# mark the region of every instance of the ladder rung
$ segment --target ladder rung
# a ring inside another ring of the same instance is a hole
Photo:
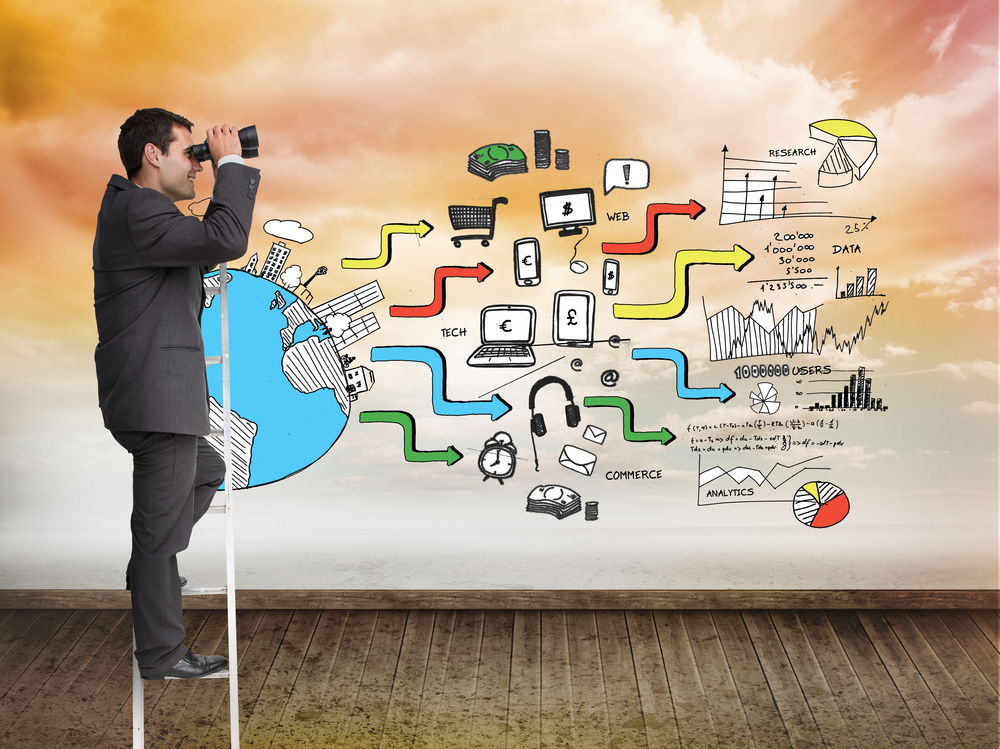
[[[182,589],[182,595],[188,596],[189,595],[211,595],[226,594],[227,590],[227,587],[222,587],[208,588],[210,587],[192,588],[187,587]]]
[[[222,356],[220,355],[218,356],[206,356],[205,359],[206,366],[216,364],[222,364]]]
[[[217,505],[211,505],[206,512],[214,514],[222,513],[226,513],[226,508],[225,504],[221,504]]]
[[[201,677],[198,679],[186,679],[189,681],[194,681],[204,679],[221,679],[223,678],[228,679],[230,674],[229,669],[225,668],[217,672]],[[178,677],[172,677],[168,676],[163,678],[166,680],[185,680]]]
[[[213,428],[215,429],[210,429],[209,436],[214,436],[223,435],[224,433],[224,429],[220,428]]]
[[[218,286],[210,286],[205,289],[206,296],[215,296],[221,294],[221,288]]]

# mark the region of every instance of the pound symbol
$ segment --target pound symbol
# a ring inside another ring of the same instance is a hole
[[[576,325],[578,324],[575,319],[577,312],[571,309],[567,313],[567,325]]]

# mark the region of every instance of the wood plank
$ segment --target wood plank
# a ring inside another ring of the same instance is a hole
[[[956,733],[907,652],[906,648],[880,612],[856,612],[858,619],[914,719],[930,747],[942,747],[961,746],[961,741]]]
[[[991,686],[995,693],[998,689],[998,652],[986,635],[976,624],[967,612],[939,611],[937,615],[976,665]]]
[[[343,742],[349,728],[355,707],[377,622],[377,611],[352,611],[349,616],[321,702],[318,707],[316,720],[304,722],[298,737],[301,746],[334,746]]]
[[[566,624],[566,615],[564,611],[543,611],[541,619],[541,701],[540,744],[542,748],[573,746],[573,725],[572,676]]]
[[[852,728],[848,724],[837,703],[833,691],[811,642],[796,612],[782,611],[772,611],[769,615],[808,705],[811,713],[826,746],[841,748],[865,747],[856,741]]]
[[[43,610],[26,609],[22,610],[12,610],[11,615],[0,629],[0,662],[18,644],[21,639],[39,619],[45,613]],[[6,690],[0,691],[0,695],[4,694]]]
[[[607,701],[607,713],[611,740],[609,745],[614,749],[647,749],[648,744],[636,669],[633,656],[629,629],[624,611],[598,611],[595,616],[597,625],[600,658],[604,677],[604,689]]]
[[[415,739],[419,718],[421,700],[428,668],[428,661],[434,629],[435,611],[408,611],[405,629],[398,657],[397,670],[390,695],[383,734],[379,745],[380,749],[401,749],[412,746]]]
[[[1000,649],[998,642],[998,624],[1000,624],[1000,618],[997,611],[978,609],[973,609],[966,612],[986,635],[988,639],[995,649]]]
[[[484,615],[481,652],[469,749],[501,749],[507,746],[507,730],[511,681],[511,661],[514,613],[507,611],[488,611]]]
[[[718,611],[710,614],[724,652],[726,660],[753,738],[753,745],[761,749],[789,749],[791,745],[788,732],[785,727],[746,626],[739,611]]]
[[[628,611],[625,616],[642,714],[643,727],[647,745],[653,749],[681,749],[681,743],[666,669],[660,649],[656,627],[651,611]]]
[[[720,745],[728,747],[753,747],[754,743],[749,724],[719,638],[711,613],[706,611],[691,611],[682,614],[702,683],[707,694],[711,695],[709,707],[716,736]]]
[[[512,634],[510,688],[508,702],[507,733],[507,746],[528,749],[539,749],[541,745],[541,692],[542,682],[541,659],[541,611],[516,611],[514,615]]]
[[[810,641],[827,681],[830,685],[840,710],[855,736],[864,737],[864,745],[868,748],[889,749],[891,743],[880,723],[877,715],[867,696],[862,684],[824,612],[802,611],[798,616]]]
[[[436,738],[435,747],[465,749],[469,747],[482,640],[485,611],[457,611],[447,661],[447,673],[441,688],[441,702],[438,708],[433,734]]]
[[[607,698],[595,615],[593,611],[575,611],[566,611],[566,629],[570,662],[570,681],[572,705],[572,737],[571,746],[609,746],[611,742]]]
[[[21,648],[5,657],[0,665],[4,671],[19,672],[18,677],[0,698],[0,737],[7,733],[21,714],[41,690],[71,652],[96,618],[94,611],[73,611],[50,636],[26,637],[20,641],[27,646],[21,658]],[[43,631],[48,631],[56,624],[53,619]]]
[[[938,615],[937,612],[909,612],[908,618],[915,624],[938,657],[941,663],[946,664],[947,669],[975,712],[967,715],[970,721],[979,723],[985,728],[992,741],[996,744],[997,736],[997,713],[998,703],[996,690]]]
[[[706,590],[637,589],[633,590],[474,590],[464,589],[448,590],[382,589],[314,590],[239,589],[237,593],[237,605],[240,610],[273,609],[419,609],[538,609],[685,610],[708,609],[736,610],[755,609],[996,609],[1000,598],[996,590]],[[126,609],[130,607],[129,593],[121,590],[101,590],[0,589],[0,609]],[[189,597],[185,602],[185,608],[226,609],[225,595]]]
[[[957,734],[966,747],[996,746],[996,716],[982,716],[975,706],[967,697],[951,673],[949,667],[941,661],[934,649],[910,617],[908,612],[884,611],[884,616],[901,642]]]
[[[405,631],[407,611],[382,611],[377,614],[376,626],[362,676],[354,711],[346,736],[345,745],[351,747],[376,749],[382,741],[392,688]]]
[[[675,712],[679,738],[683,749],[701,749],[719,746],[705,687],[701,679],[691,642],[681,612],[670,612],[654,611],[653,615],[659,641],[659,646],[664,665]]]
[[[833,628],[891,744],[906,749],[917,749],[921,747],[929,747],[886,667],[881,661],[878,653],[854,612],[827,612],[826,616]]]
[[[12,646],[0,660],[0,694],[5,699],[13,699],[9,691],[29,668],[34,660],[42,654],[49,642],[69,619],[73,612],[66,610],[42,611],[29,625],[24,617],[20,622],[21,626],[27,625],[20,637],[12,641]]]
[[[436,730],[439,716],[443,709],[443,698],[447,674],[448,663],[456,622],[457,611],[438,611],[435,618],[427,667],[418,716],[416,734],[413,745],[415,749],[437,746]]]
[[[63,709],[73,682],[93,663],[95,655],[125,615],[121,610],[100,612],[66,657],[50,675],[34,697],[12,724],[6,735],[0,734],[0,744],[19,747],[40,746],[50,747],[57,745],[63,732],[71,727],[76,715]]]
[[[308,746],[319,735],[314,726],[320,718],[325,694],[329,686],[350,615],[343,611],[327,611],[319,613],[319,619],[311,640],[307,647],[301,668],[290,697],[280,718],[272,742],[272,746],[279,747]]]
[[[789,743],[793,749],[820,749],[824,744],[819,728],[814,720],[807,701],[777,632],[767,612],[745,611],[741,615],[761,669],[787,734]]]
[[[241,731],[241,746],[252,747],[269,747],[280,724],[301,669],[321,614],[314,611],[294,611],[286,628],[281,634],[273,660],[265,672],[266,676],[256,702]],[[239,685],[240,701],[244,705],[244,689],[241,678]]]

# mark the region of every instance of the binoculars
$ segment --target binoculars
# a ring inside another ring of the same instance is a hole
[[[258,138],[255,125],[242,128],[237,132],[242,146],[242,158],[253,158],[258,156]],[[193,145],[191,151],[192,156],[199,161],[205,161],[211,158],[210,151],[207,142]]]

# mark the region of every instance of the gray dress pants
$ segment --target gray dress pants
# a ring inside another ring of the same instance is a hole
[[[176,554],[187,548],[194,524],[205,514],[225,476],[225,462],[202,436],[151,432],[116,432],[111,435],[133,456],[133,510],[131,518],[132,551],[128,569],[130,584],[137,659],[142,677],[156,676],[170,669],[189,652],[184,644],[183,612]]]

